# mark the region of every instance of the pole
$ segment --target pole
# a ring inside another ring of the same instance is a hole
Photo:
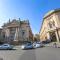
[[[20,39],[20,34],[21,22],[19,17],[19,28],[18,39]],[[19,40],[19,42],[20,42],[20,41]]]

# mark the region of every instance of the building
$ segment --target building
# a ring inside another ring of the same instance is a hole
[[[14,44],[18,44],[20,42],[28,41],[32,41],[33,40],[33,36],[32,32],[29,21],[27,20],[22,21],[19,19],[20,20],[13,19],[11,22],[9,19],[9,22],[4,24],[2,27],[2,34],[5,40],[4,41],[8,43]]]
[[[48,40],[54,42],[60,42],[60,9],[54,9],[56,10],[52,10],[50,11],[44,15],[42,24],[39,35],[40,35],[40,40],[43,41],[47,41]]]
[[[40,41],[40,37],[39,34],[35,34],[34,37],[34,41]]]

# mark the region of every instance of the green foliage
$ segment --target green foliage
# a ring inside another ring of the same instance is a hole
[[[2,35],[0,35],[0,42],[3,42],[4,39]]]

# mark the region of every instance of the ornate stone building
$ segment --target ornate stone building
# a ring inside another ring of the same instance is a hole
[[[3,30],[2,31],[3,36],[5,40],[3,41],[13,44],[18,44],[19,42],[28,41],[32,41],[33,40],[33,36],[32,32],[29,21],[27,20],[22,21],[19,19],[20,20],[13,19],[11,22],[9,19],[9,22],[4,24],[2,27]]]
[[[40,33],[40,40],[43,41],[49,40],[53,42],[60,42],[60,9],[54,9],[56,10],[52,10],[45,14],[45,17],[44,15],[43,20],[40,32],[39,35]]]

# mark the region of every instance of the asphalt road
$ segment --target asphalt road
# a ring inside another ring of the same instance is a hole
[[[4,60],[60,60],[60,48],[56,48],[48,47],[40,48],[29,50],[21,50],[19,45],[17,48],[16,46],[16,50],[0,50],[0,58],[4,58],[2,59]],[[0,60],[1,60],[1,59],[0,59]]]
[[[54,48],[50,47],[46,47],[41,49],[40,48],[35,51],[36,56],[36,60],[60,60],[60,48]]]
[[[31,49],[33,50],[26,50],[26,52],[23,52],[25,53],[21,55],[20,60],[36,60],[35,51],[35,49]]]
[[[17,46],[13,49],[15,50],[0,50],[0,60],[1,60],[1,58],[4,60],[19,60],[20,56],[26,51],[21,50],[20,46]]]
[[[28,50],[25,52],[23,52],[25,53],[21,55],[20,60],[60,60],[60,48],[56,48],[48,47],[43,47],[45,48],[40,48],[33,50]]]

